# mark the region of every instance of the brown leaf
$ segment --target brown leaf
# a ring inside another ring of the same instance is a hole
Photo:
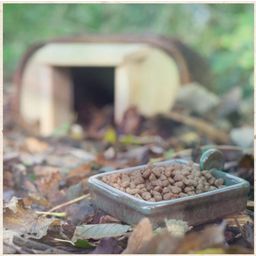
[[[222,244],[225,240],[224,233],[225,224],[221,224],[219,225],[212,225],[206,226],[203,230],[199,232],[197,231],[192,232],[186,235],[177,248],[175,252],[180,254],[185,253],[194,252],[192,251],[201,250],[210,247],[214,245]]]
[[[26,139],[24,145],[25,149],[31,153],[40,153],[46,151],[48,148],[48,144],[44,142],[38,140],[38,139],[31,137]]]
[[[143,245],[136,253],[141,254],[167,254],[174,253],[181,239],[181,238],[176,237],[172,236],[165,228],[165,230],[157,235],[156,235],[149,240],[145,243]]]
[[[99,222],[99,224],[110,223],[121,223],[121,221],[109,215],[103,215],[105,216],[101,216]]]
[[[138,252],[146,242],[148,242],[153,236],[152,226],[149,219],[147,218],[143,218],[135,228],[133,232],[129,238],[127,247],[123,252],[123,254],[127,254],[138,253]]]
[[[35,182],[37,186],[39,191],[45,198],[49,200],[49,201],[52,205],[60,203],[64,200],[64,193],[61,191],[59,191],[59,184],[61,180],[61,176],[59,172],[55,172],[50,175],[41,179],[40,179]]]
[[[222,224],[220,225],[212,225],[208,226],[203,230],[199,232],[197,231],[192,232],[185,235],[184,238],[180,237],[176,237],[172,235],[167,229],[163,229],[163,231],[158,234],[154,236],[143,245],[140,249],[135,252],[141,254],[157,254],[188,253],[200,250],[214,246],[220,244],[224,243],[224,225]]]
[[[91,166],[88,164],[84,164],[70,171],[67,176],[67,183],[70,185],[76,184],[80,182],[81,180],[82,179],[89,176],[91,171]]]
[[[121,126],[121,130],[126,134],[137,134],[141,126],[142,122],[142,118],[136,107],[132,106],[133,107],[128,108],[124,114],[123,119],[120,126]]]
[[[58,222],[58,220],[51,218],[47,218],[44,216],[39,215],[29,208],[26,208],[22,199],[18,199],[14,196],[9,203],[5,205],[3,217],[4,221],[4,228],[7,230],[11,230],[14,232],[27,238],[39,239],[46,235],[49,227],[51,225]]]

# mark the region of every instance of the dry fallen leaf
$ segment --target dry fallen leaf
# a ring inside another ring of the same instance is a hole
[[[223,244],[225,240],[224,234],[225,222],[221,223],[223,224],[217,225],[211,225],[207,226],[201,231],[195,231],[190,233],[186,235],[179,245],[176,250],[176,253],[180,253],[180,254],[184,253],[188,253],[199,250],[205,249],[216,245]]]
[[[63,202],[64,198],[64,194],[59,189],[59,184],[61,180],[61,176],[59,172],[54,172],[50,175],[40,179],[35,182],[41,195],[45,197],[52,205],[55,205],[60,203]]]
[[[91,225],[85,225],[77,226],[71,241],[76,242],[79,238],[80,240],[89,239],[95,239],[95,240],[108,237],[115,237],[120,236],[124,234],[130,230],[130,226],[129,225],[115,224],[95,224]]]
[[[48,144],[44,142],[40,141],[39,140],[35,138],[30,137],[25,140],[24,147],[31,153],[40,153],[46,151],[48,148]]]
[[[143,218],[135,228],[130,237],[129,238],[127,247],[123,252],[123,254],[128,254],[137,253],[143,245],[153,237],[153,233],[152,226],[149,219],[147,218]]]
[[[40,216],[35,213],[32,209],[26,208],[22,199],[18,199],[14,196],[9,203],[5,205],[4,210],[3,216],[4,222],[4,227],[9,233],[7,234],[12,234],[16,233],[27,238],[39,239],[46,235],[48,229],[50,225],[57,224],[59,221],[53,218],[48,218],[44,216]]]

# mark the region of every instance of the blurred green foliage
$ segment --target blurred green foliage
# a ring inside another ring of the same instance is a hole
[[[253,85],[253,4],[4,4],[4,79],[9,80],[16,67],[19,60],[26,49],[34,43],[54,37],[89,33],[114,34],[121,33],[155,33],[178,38],[208,59],[215,77],[214,86],[216,92],[222,93],[234,86],[242,86],[245,95],[252,95]]]

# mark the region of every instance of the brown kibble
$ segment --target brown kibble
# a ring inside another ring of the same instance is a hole
[[[139,194],[135,194],[134,196],[140,199],[142,199],[142,198]]]
[[[209,179],[208,182],[210,185],[214,185],[215,184],[215,180],[217,180],[213,177]]]
[[[162,187],[165,187],[169,185],[169,181],[167,180],[163,180],[162,183]]]
[[[135,187],[138,189],[142,189],[145,188],[145,185],[143,184],[139,184]]]
[[[187,178],[188,179],[184,179],[184,181],[183,181],[186,186],[192,186],[193,182],[192,180]]]
[[[172,169],[168,167],[168,168],[165,169],[165,173],[164,171],[166,177],[170,177],[172,173]]]
[[[210,186],[209,185],[205,185],[203,189],[204,193],[205,192],[209,191]]]
[[[224,180],[220,178],[218,180],[217,178],[214,184],[215,184],[215,186],[219,187],[224,184]]]
[[[176,186],[182,188],[183,188],[185,184],[184,185],[183,181],[178,181],[180,182],[176,182],[175,185]]]
[[[148,178],[149,177],[151,173],[151,169],[150,168],[146,168],[143,173],[143,175],[142,173],[143,178]]]
[[[148,192],[143,192],[141,196],[142,196],[143,199],[148,200],[151,198],[151,194]]]
[[[145,183],[144,182],[144,181],[143,177],[139,176],[137,176],[134,181],[135,186],[136,185]]]
[[[174,180],[177,181],[182,181],[183,179],[182,175],[181,174],[177,174],[174,176]]]
[[[183,197],[188,195],[182,192],[178,194],[180,195],[178,196]]]
[[[151,173],[149,177],[149,180],[152,181],[157,179],[155,175],[152,173]]]
[[[110,174],[102,177],[101,180],[113,187],[143,200],[154,202],[164,200],[168,200],[201,193],[224,187],[224,179],[216,179],[209,171],[205,170],[201,171],[197,165],[189,165],[176,163],[170,166],[156,166],[150,165],[142,169],[130,172]]]
[[[162,181],[167,180],[167,177],[163,174],[160,174],[162,175],[158,178]]]
[[[172,185],[176,182],[171,178],[168,178],[169,183]]]
[[[126,192],[132,195],[138,194],[139,193],[139,189],[133,188],[135,189],[128,188],[127,187]]]
[[[129,186],[130,184],[130,182],[128,181],[123,181],[121,184],[122,187],[125,188]]]
[[[159,167],[154,167],[152,170],[152,171],[155,175],[156,177],[160,177],[162,173],[163,168]]]
[[[162,191],[163,193],[163,194],[171,192],[169,191],[171,190],[167,187],[165,187],[165,189],[164,187]]]
[[[177,194],[181,192],[182,191],[180,187],[174,186],[172,186],[171,190],[173,194]]]
[[[189,192],[194,190],[194,188],[189,186],[184,188],[184,192],[188,193]]]
[[[165,193],[163,196],[164,201],[165,200],[169,200],[172,199],[172,193]]]
[[[196,187],[197,190],[203,190],[204,187],[202,183],[199,183]]]
[[[160,193],[156,191],[152,191],[152,194],[156,201],[161,201],[162,199],[162,197]]]
[[[163,189],[159,186],[156,186],[154,189],[154,191],[161,192],[162,190]]]
[[[133,189],[136,187],[135,183],[133,182],[130,183],[130,188]]]

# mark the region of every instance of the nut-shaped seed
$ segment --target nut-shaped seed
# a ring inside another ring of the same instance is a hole
[[[220,186],[224,184],[224,180],[220,178],[218,180],[217,178],[214,184],[219,187]]]
[[[203,190],[201,189],[196,189],[196,194],[204,193],[203,192]]]
[[[210,186],[209,188],[209,192],[210,191],[218,189],[214,186]]]
[[[195,192],[194,191],[190,191],[186,194],[191,195],[195,195]]]
[[[180,187],[174,186],[172,186],[171,191],[173,194],[177,194],[181,192],[182,191]]]
[[[155,198],[151,198],[147,201],[153,202],[156,202]]]
[[[165,200],[169,200],[172,199],[172,193],[165,193],[163,196],[164,201]]]
[[[143,192],[142,195],[141,195],[144,200],[149,200],[151,198],[151,194],[148,192]]]

